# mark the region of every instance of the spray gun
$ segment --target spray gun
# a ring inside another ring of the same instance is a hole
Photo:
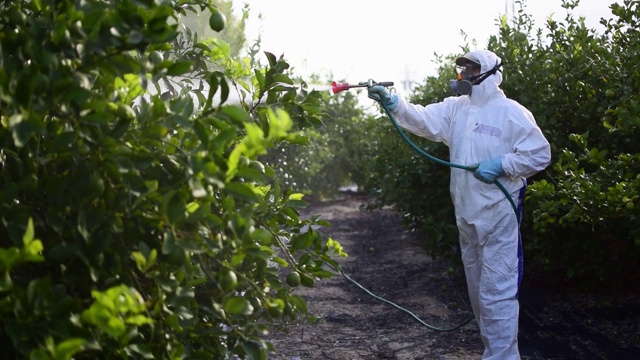
[[[346,90],[353,88],[364,87],[370,87],[376,85],[387,87],[393,86],[395,84],[392,82],[380,82],[378,83],[370,80],[367,82],[361,82],[356,85],[345,83],[341,83],[334,81],[332,83],[332,90],[333,94]]]

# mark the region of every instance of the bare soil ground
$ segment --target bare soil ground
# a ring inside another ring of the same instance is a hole
[[[320,318],[316,323],[305,322],[289,327],[287,333],[275,333],[268,335],[278,351],[268,359],[296,360],[415,359],[455,360],[481,359],[483,348],[475,321],[464,323],[471,315],[462,271],[448,272],[450,265],[447,261],[430,259],[424,251],[420,235],[405,230],[397,213],[387,208],[374,211],[360,210],[369,199],[362,195],[347,193],[334,200],[314,204],[307,209],[307,214],[319,214],[333,225],[320,231],[340,242],[349,256],[339,261],[346,276],[337,275],[330,279],[316,282],[316,287],[296,290],[308,303],[310,313]],[[523,285],[520,296],[521,301],[519,342],[522,358],[536,360],[561,359],[640,359],[640,301],[637,297],[609,298],[584,295],[568,295]]]

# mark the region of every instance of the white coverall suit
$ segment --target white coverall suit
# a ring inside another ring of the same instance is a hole
[[[522,253],[519,226],[513,207],[499,187],[476,179],[472,171],[451,168],[450,192],[455,209],[456,220],[460,235],[459,239],[470,299],[485,348],[483,359],[520,359],[517,339],[519,310],[517,295],[522,275]],[[443,142],[449,147],[451,163],[471,165],[500,156],[505,175],[498,178],[517,204],[522,200],[527,178],[546,168],[550,162],[550,146],[529,111],[517,102],[507,98],[499,86],[502,80],[501,72],[496,72],[477,85],[473,85],[471,95],[450,97],[441,102],[423,106],[411,104],[400,97],[398,105],[393,112],[398,124],[412,133],[437,142]],[[494,53],[486,50],[480,50],[465,54],[465,58],[472,57],[481,64],[481,74],[489,71],[502,61]]]

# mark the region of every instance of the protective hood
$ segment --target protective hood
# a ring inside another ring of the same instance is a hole
[[[456,65],[460,66],[464,66],[470,63],[476,64],[481,66],[481,73],[487,72],[493,69],[497,65],[501,63],[501,59],[494,53],[488,50],[476,50],[467,53],[460,57],[456,58]]]
[[[456,65],[460,66],[464,66],[470,63],[481,65],[481,74],[490,71],[502,63],[501,59],[494,53],[488,50],[476,50],[467,53],[456,59]],[[481,83],[473,86],[473,90],[471,98],[474,103],[486,99],[486,97],[499,90],[498,88],[502,81],[502,68],[494,74],[490,76]]]

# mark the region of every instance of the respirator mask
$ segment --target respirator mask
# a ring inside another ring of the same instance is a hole
[[[463,67],[459,67],[457,79],[450,80],[450,87],[453,94],[460,95],[471,95],[472,91],[472,87],[481,83],[490,76],[495,74],[499,70],[503,63],[498,63],[490,70],[486,72],[477,75],[473,75],[472,70],[475,67],[479,67],[479,65],[468,65]]]

